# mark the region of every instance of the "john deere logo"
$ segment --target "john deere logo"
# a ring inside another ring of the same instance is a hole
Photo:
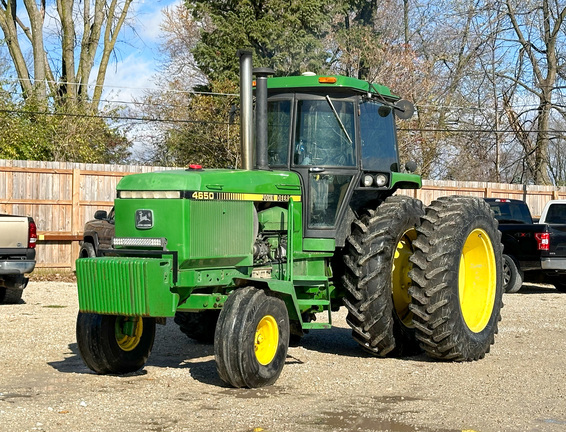
[[[136,229],[149,229],[153,227],[153,211],[151,210],[141,209],[136,211]]]

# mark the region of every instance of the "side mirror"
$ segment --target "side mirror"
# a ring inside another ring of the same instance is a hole
[[[414,172],[417,170],[417,166],[416,162],[412,161],[407,161],[405,165],[405,169],[409,172],[413,173]]]
[[[108,217],[107,211],[103,210],[97,210],[94,215],[94,219],[101,220],[106,220]]]
[[[395,113],[398,118],[403,120],[410,119],[413,115],[415,111],[414,104],[407,100],[401,99],[395,103]]]

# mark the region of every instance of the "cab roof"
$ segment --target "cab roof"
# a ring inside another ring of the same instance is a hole
[[[276,77],[267,79],[267,86],[269,90],[281,90],[304,89],[337,89],[343,91],[349,90],[354,92],[378,94],[389,98],[398,99],[398,97],[392,94],[388,87],[378,84],[371,84],[367,81],[362,80],[355,78],[337,75],[302,75],[300,76]]]

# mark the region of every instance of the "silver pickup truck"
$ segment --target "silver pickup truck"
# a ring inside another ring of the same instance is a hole
[[[34,220],[30,217],[23,216],[5,215],[0,214],[0,303],[18,303],[22,297],[22,293],[28,282],[27,275],[33,271],[35,267],[37,232],[36,226]]]

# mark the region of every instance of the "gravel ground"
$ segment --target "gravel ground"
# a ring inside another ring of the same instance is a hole
[[[566,296],[549,287],[528,286],[517,294],[506,294],[500,331],[490,353],[482,361],[467,363],[438,363],[421,356],[399,359],[381,359],[367,356],[352,339],[342,311],[333,314],[333,330],[313,331],[303,339],[301,346],[291,348],[281,376],[273,387],[252,390],[227,388],[219,379],[216,373],[212,346],[193,343],[182,334],[172,320],[158,327],[152,355],[143,371],[125,376],[97,376],[85,367],[78,353],[75,336],[75,322],[77,310],[76,284],[67,282],[33,281],[25,290],[23,303],[16,305],[0,305],[0,431],[233,431],[384,431],[401,432],[424,431],[566,431],[566,382],[563,371],[566,355]]]

